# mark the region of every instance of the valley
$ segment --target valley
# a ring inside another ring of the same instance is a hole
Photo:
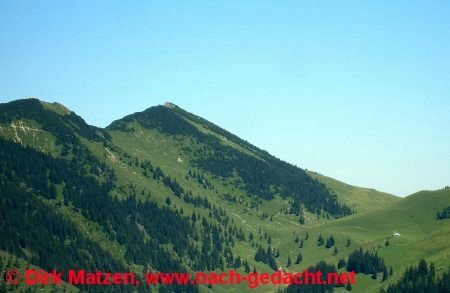
[[[87,125],[82,118],[61,105],[45,103],[35,99],[25,99],[0,105],[1,173],[1,232],[10,237],[2,240],[0,247],[4,271],[9,258],[21,270],[30,265],[48,270],[57,265],[62,270],[75,269],[95,270],[132,271],[142,278],[147,271],[224,271],[232,268],[243,274],[251,272],[275,272],[271,259],[284,271],[299,272],[322,261],[337,267],[340,260],[347,260],[355,250],[371,251],[381,257],[392,272],[384,281],[381,274],[356,273],[356,284],[352,285],[352,292],[377,292],[398,281],[409,266],[416,265],[422,258],[436,266],[438,276],[447,271],[450,264],[450,219],[436,220],[436,213],[450,205],[450,190],[420,191],[404,198],[367,188],[355,187],[318,173],[301,169],[277,158],[213,124],[170,103],[150,108],[115,121],[104,129]],[[287,286],[268,285],[250,289],[244,284],[231,286],[154,287],[155,291],[199,292],[273,292],[288,290]],[[56,254],[49,260],[44,262],[43,244],[57,247]],[[267,262],[254,259],[259,247],[273,253]],[[34,220],[42,234],[27,235]],[[144,290],[149,288],[124,286],[116,289],[127,291]],[[48,215],[45,221],[32,216],[40,213]],[[86,287],[66,286],[70,290],[85,290]],[[335,292],[348,292],[345,287],[336,287]],[[327,241],[332,237],[332,243],[320,244],[320,237]],[[336,270],[344,273],[346,266]]]

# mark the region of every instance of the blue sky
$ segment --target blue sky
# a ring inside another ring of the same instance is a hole
[[[450,2],[446,1],[20,1],[0,1],[0,103],[29,96],[62,103],[80,115],[90,124],[104,126],[125,115],[170,101],[223,127],[284,160],[355,185],[370,187],[403,196],[424,189],[436,189],[450,184],[450,17]]]

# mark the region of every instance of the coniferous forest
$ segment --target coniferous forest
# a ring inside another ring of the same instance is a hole
[[[448,283],[447,268],[436,268],[421,261],[418,267],[411,267],[393,276],[392,259],[386,257],[386,251],[404,246],[384,225],[375,229],[377,236],[371,239],[371,227],[361,228],[364,222],[373,223],[356,204],[347,198],[348,185],[338,185],[277,158],[213,124],[172,104],[150,108],[142,112],[129,115],[105,128],[90,126],[83,119],[61,105],[45,103],[35,99],[24,99],[0,105],[0,232],[0,269],[3,275],[7,269],[35,267],[48,271],[55,269],[62,272],[79,269],[88,271],[135,272],[142,283],[146,272],[225,272],[232,269],[242,274],[284,271],[336,272],[341,271],[354,272],[367,283],[389,292],[420,292],[446,292]],[[160,285],[153,288],[123,285],[107,287],[80,285],[73,289],[83,291],[110,292],[195,292],[208,290],[215,292],[215,285]],[[447,189],[436,195],[424,219],[429,219],[445,233],[448,215]],[[326,285],[270,287],[261,290],[293,292],[331,292],[335,290],[361,290],[356,285]],[[8,286],[1,284],[0,291],[36,291],[38,287]],[[408,209],[398,222],[417,221]],[[391,204],[396,200],[394,196],[375,193]],[[242,285],[232,290],[248,291],[248,286]],[[372,202],[368,200],[365,207],[372,208]],[[353,236],[348,229],[360,233]],[[378,221],[389,218],[383,215]]]
[[[399,281],[389,286],[381,291],[383,293],[398,293],[403,292],[407,293],[420,292],[432,292],[441,293],[450,292],[450,269],[439,277],[437,274],[435,265],[433,263],[429,264],[423,259],[421,259],[417,266],[409,266]]]

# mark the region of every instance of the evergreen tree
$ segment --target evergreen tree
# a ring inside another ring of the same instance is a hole
[[[391,283],[387,288],[382,290],[382,292],[394,293],[401,292],[432,292],[445,293],[450,292],[450,269],[442,274],[442,276],[436,276],[435,272],[434,265],[428,266],[425,260],[420,260],[418,266],[412,266],[406,269],[401,278],[395,283]]]
[[[303,254],[299,253],[296,258],[295,264],[300,264],[303,258],[302,259],[302,255]]]
[[[57,193],[55,185],[52,183],[51,182],[49,189],[49,199],[56,199],[57,195]]]
[[[335,243],[335,241],[333,235],[331,235],[327,240],[325,247],[327,248],[331,248]]]
[[[316,245],[320,246],[324,244],[324,240],[321,234],[320,234],[318,238],[318,244]]]
[[[358,249],[360,250],[356,250],[350,254],[348,259],[347,266],[347,271],[354,271],[357,273],[371,274],[375,274],[383,271],[386,266],[384,260],[377,255],[377,253],[372,250],[364,252],[362,248]]]
[[[305,223],[305,218],[303,214],[301,214],[299,218],[299,223],[302,225],[306,224]]]
[[[337,267],[338,269],[342,268],[346,266],[346,262],[344,258],[343,258],[339,260],[338,263]]]
[[[382,281],[383,281],[387,280],[388,276],[388,272],[386,267],[384,267],[383,272]]]
[[[233,268],[234,267],[236,269],[240,268],[242,264],[242,262],[240,256],[237,256],[234,262]]]
[[[244,261],[244,270],[247,274],[248,273],[250,272],[250,268],[248,262],[246,261]]]

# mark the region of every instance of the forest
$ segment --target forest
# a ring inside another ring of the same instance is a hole
[[[143,127],[158,130],[169,135],[180,136],[192,136],[204,145],[201,151],[196,151],[196,159],[192,164],[219,177],[228,178],[232,177],[234,172],[238,174],[244,183],[245,190],[256,197],[271,200],[276,194],[293,199],[290,212],[300,217],[301,205],[310,211],[319,214],[323,212],[335,217],[342,217],[354,213],[351,209],[345,205],[338,203],[336,196],[323,184],[311,178],[301,169],[280,160],[258,149],[257,153],[261,158],[239,151],[232,147],[222,144],[216,136],[205,134],[184,119],[175,111],[163,106],[156,106],[142,112],[129,115],[120,120],[114,122],[107,128],[112,130],[133,131],[133,129],[128,127],[127,122],[137,121]],[[219,132],[233,141],[255,151],[256,148],[234,136],[230,136],[226,131]],[[216,129],[218,127],[204,121],[203,127]]]

